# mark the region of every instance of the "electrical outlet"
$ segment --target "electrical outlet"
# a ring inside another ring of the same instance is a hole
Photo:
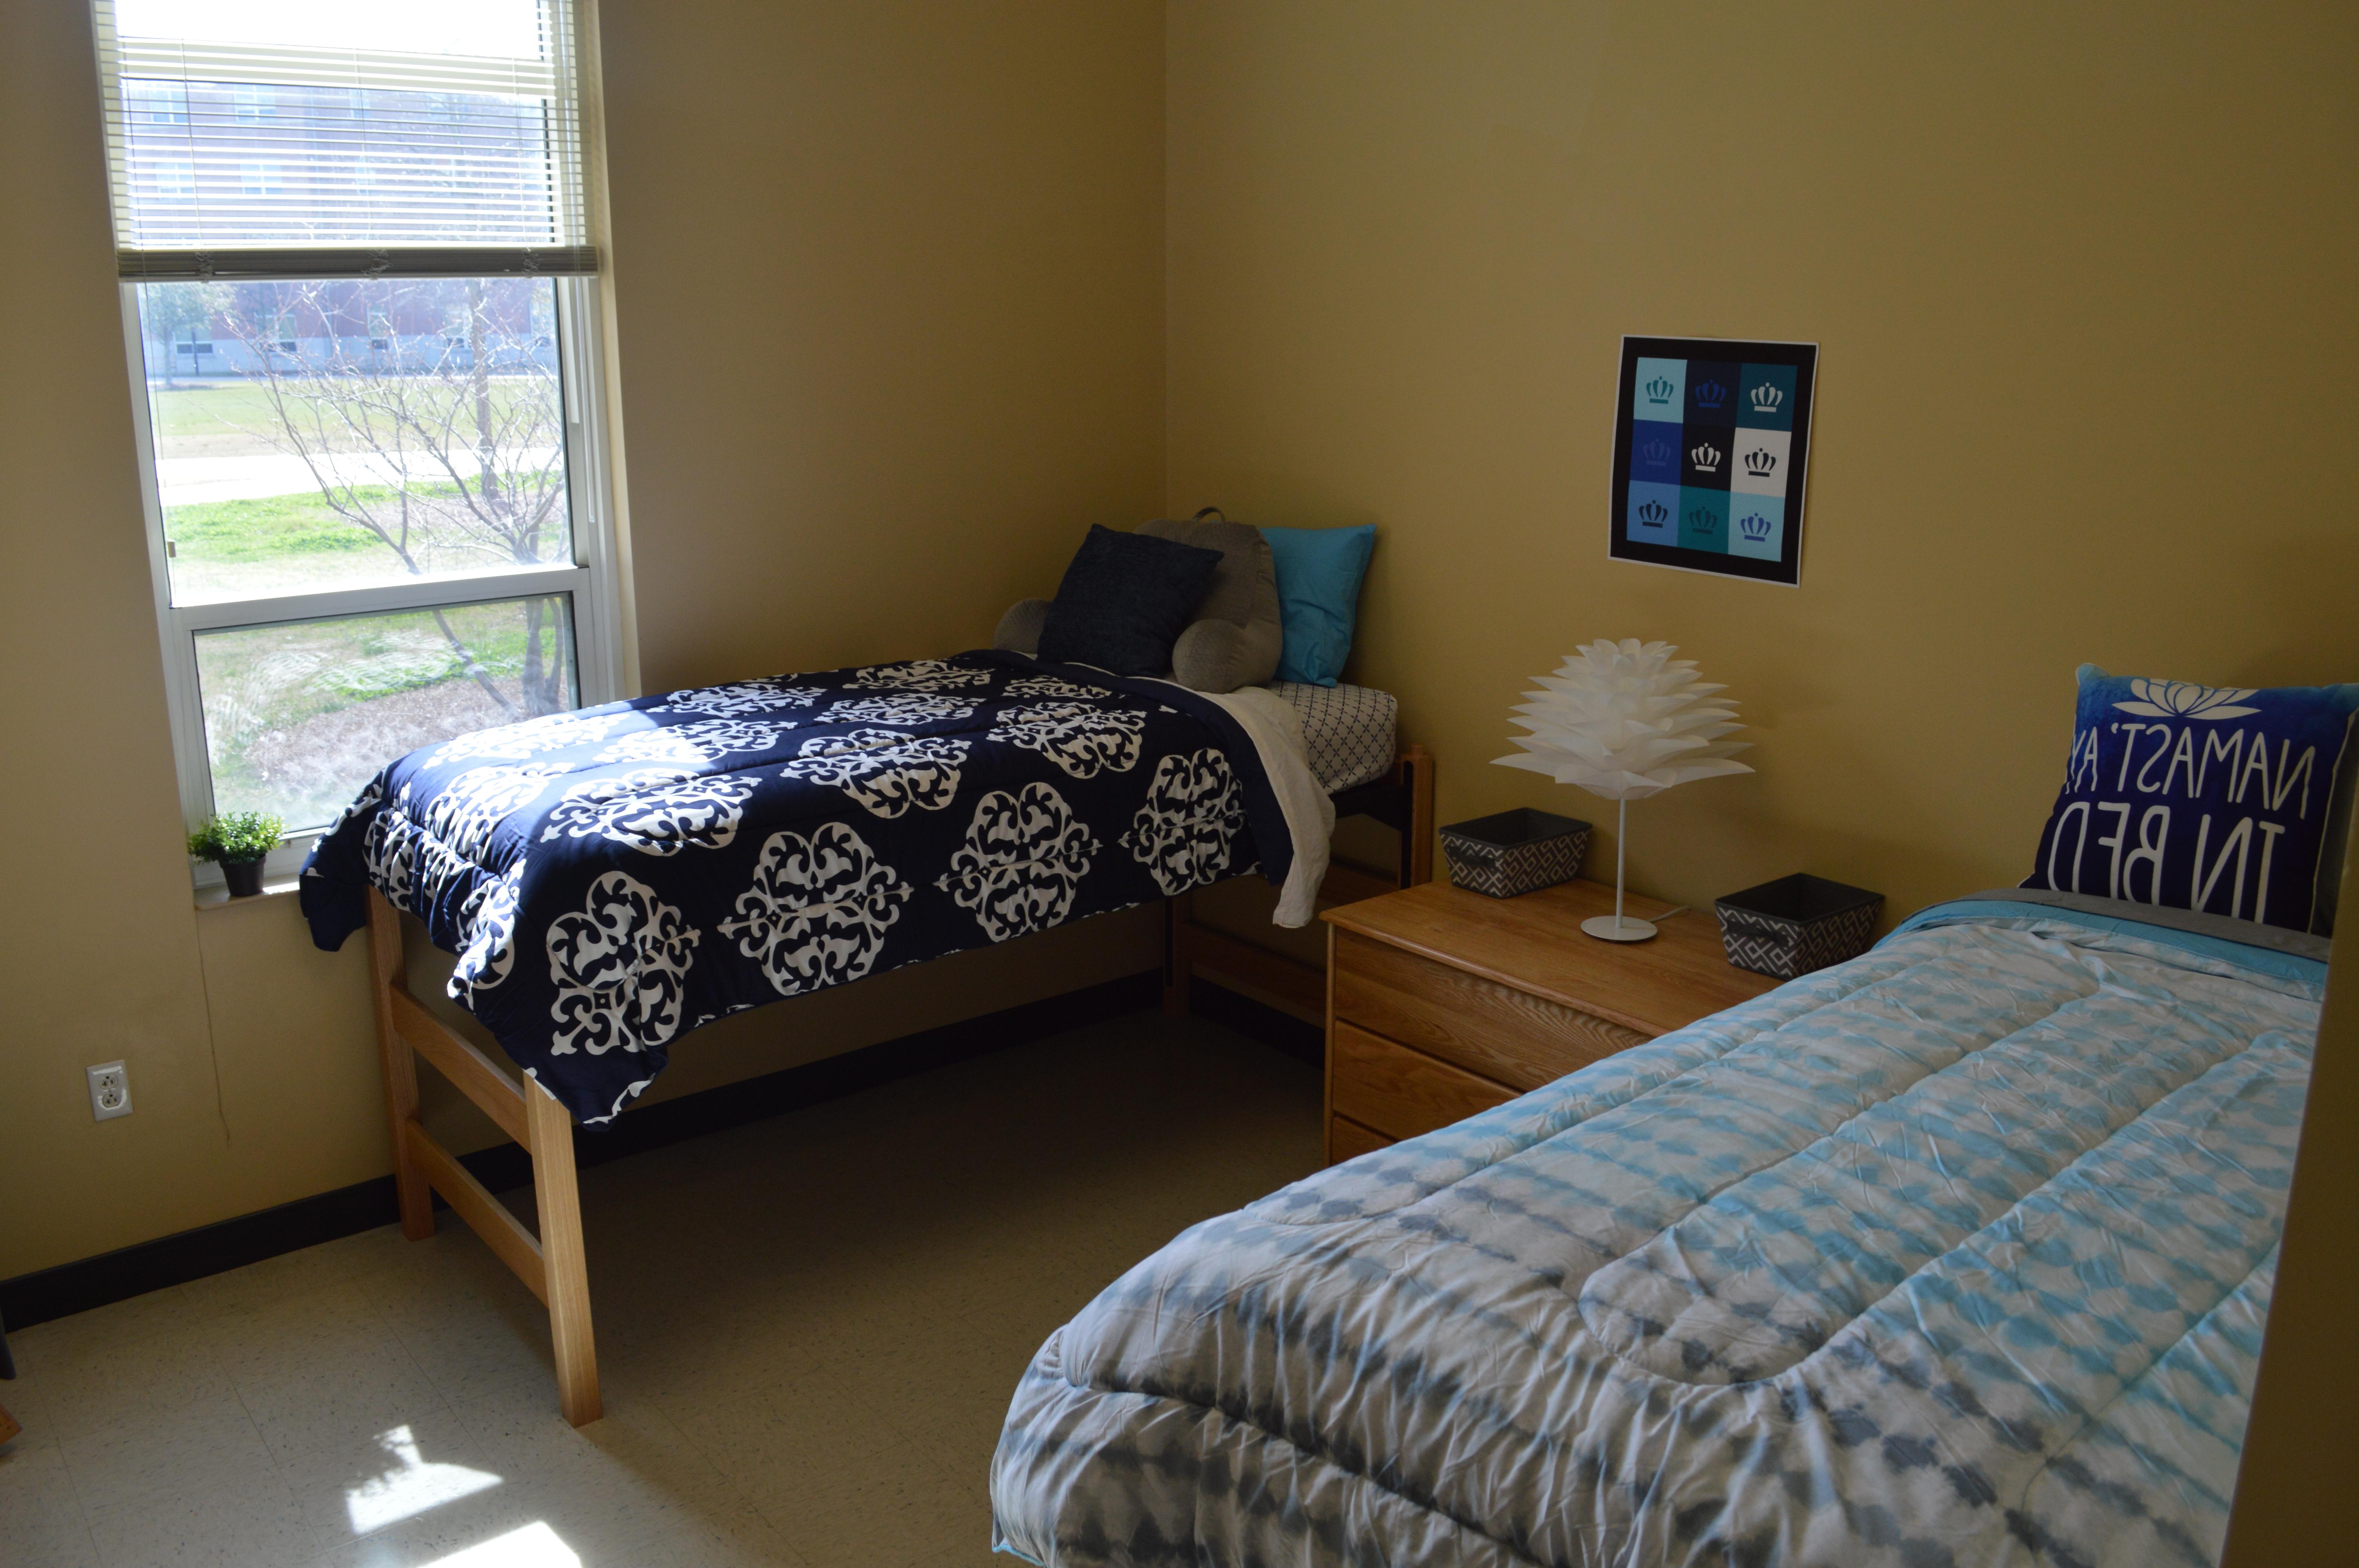
[[[133,1108],[128,1086],[126,1066],[123,1061],[91,1066],[87,1069],[90,1096],[94,1120],[103,1120],[130,1114]]]

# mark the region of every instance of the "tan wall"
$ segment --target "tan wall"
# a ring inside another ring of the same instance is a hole
[[[1049,592],[1088,524],[1152,515],[1161,489],[1162,19],[1158,4],[1077,0],[984,6],[953,1],[736,5],[604,0],[602,33],[643,673],[647,687],[984,645],[1012,600]]]
[[[984,642],[1006,601],[1047,589],[1085,524],[1147,516],[1161,495],[1161,10],[1151,3],[707,5],[609,0],[604,8],[614,256],[643,669],[647,686],[962,649]],[[0,8],[0,333],[13,366],[0,384],[0,820],[9,824],[0,938],[12,959],[0,1043],[0,1279],[361,1180],[388,1169],[357,942],[332,958],[311,951],[290,899],[197,914],[189,899],[133,454],[87,17],[74,3]],[[1151,921],[1111,918],[735,1019],[684,1044],[664,1092],[700,1087],[1148,967],[1158,952]],[[82,1068],[121,1055],[131,1066],[136,1113],[93,1124]]]
[[[2345,384],[2359,357],[2349,62],[2359,49],[2359,11],[2347,7],[1702,6],[1190,0],[1169,8],[1169,505],[1220,504],[1257,524],[1378,524],[1358,674],[1402,695],[1406,732],[1439,752],[1441,821],[1528,803],[1612,824],[1608,803],[1503,768],[1509,705],[1574,645],[1602,636],[1669,639],[1744,701],[1757,775],[1702,782],[1632,806],[1632,883],[1687,903],[1802,868],[1886,892],[1891,914],[2024,875],[2068,744],[2074,666],[2247,685],[2359,678],[2359,541]],[[1799,589],[1607,562],[1608,434],[1623,332],[1816,340],[1822,351]]]

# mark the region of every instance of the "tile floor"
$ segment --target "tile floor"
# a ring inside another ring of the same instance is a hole
[[[582,1190],[607,1415],[578,1432],[557,1417],[544,1316],[527,1291],[447,1212],[436,1238],[413,1245],[387,1227],[11,1335],[22,1376],[0,1392],[27,1432],[0,1453],[0,1565],[28,1568],[199,1563],[250,1568],[593,1568],[752,1563],[896,1565],[1014,1561],[988,1553],[987,1465],[1016,1377],[1042,1339],[1114,1277],[1181,1228],[1307,1173],[1320,1160],[1315,1070],[1212,1025],[1140,1015],[995,1054],[812,1109],[589,1169]]]

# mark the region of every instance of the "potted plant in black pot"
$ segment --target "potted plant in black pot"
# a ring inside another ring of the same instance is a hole
[[[255,896],[261,892],[265,859],[278,844],[285,829],[282,820],[264,813],[247,812],[212,816],[188,840],[189,852],[196,859],[212,860],[221,866],[231,897]]]

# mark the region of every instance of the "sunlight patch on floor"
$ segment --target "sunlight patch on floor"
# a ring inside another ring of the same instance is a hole
[[[501,1476],[465,1466],[424,1460],[409,1426],[403,1425],[380,1433],[376,1439],[394,1466],[346,1491],[346,1505],[353,1535],[362,1537],[386,1526],[502,1484]]]
[[[537,1522],[436,1561],[428,1568],[581,1568],[581,1560],[546,1522]]]

